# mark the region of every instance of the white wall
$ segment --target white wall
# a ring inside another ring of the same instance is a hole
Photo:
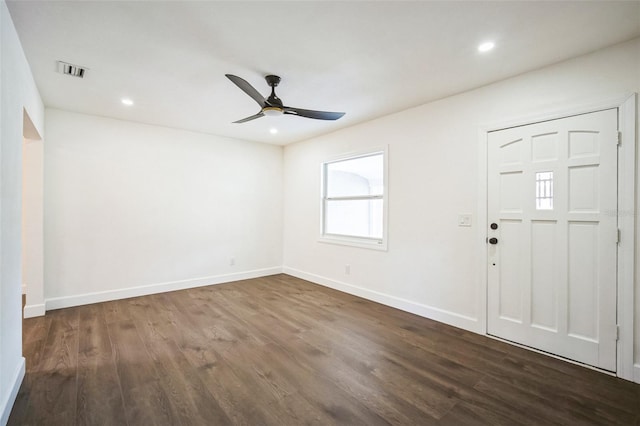
[[[471,228],[457,227],[458,213],[477,213],[479,176],[478,129],[484,125],[548,113],[563,107],[640,91],[640,39],[609,49],[288,147],[283,148],[49,109],[46,116],[47,139],[44,144],[45,276],[44,296],[48,309],[273,273],[284,263],[287,272],[473,330],[481,329],[483,282],[479,268],[480,254],[477,249],[477,223]],[[20,332],[20,228],[22,141],[22,112],[25,107],[39,133],[43,135],[44,110],[4,2],[0,1],[1,35],[0,216],[0,425],[7,417],[23,373]],[[389,248],[387,252],[318,243],[319,219],[320,162],[340,154],[389,144]],[[640,354],[640,311],[636,315],[636,354]],[[351,264],[351,275],[344,275],[344,264]]]
[[[19,41],[16,31],[4,1],[0,1],[0,204],[0,425],[6,422],[24,374],[24,359],[22,355],[21,332],[22,327],[21,318],[21,196],[23,129],[23,112],[26,110],[39,134],[43,135],[43,124],[44,108]]]
[[[46,109],[47,140],[45,144],[45,302],[48,309],[271,274],[279,272],[282,262],[282,151],[281,147],[56,110]]]
[[[44,281],[43,269],[44,265],[43,236],[43,192],[44,148],[42,140],[25,138],[23,146],[23,160],[22,219],[23,223],[22,230],[22,277],[23,289],[26,293],[26,304],[24,308],[24,318],[43,315],[45,311],[43,290],[44,286]]]
[[[640,38],[604,50],[497,83],[310,140],[285,147],[285,203],[284,270],[288,273],[474,331],[482,332],[485,313],[484,299],[485,285],[481,263],[484,246],[478,239],[482,233],[477,222],[482,160],[479,153],[479,132],[482,127],[560,111],[566,107],[587,104],[640,91]],[[377,147],[389,144],[389,235],[387,252],[319,243],[320,185],[320,163],[341,154]],[[640,302],[636,304],[636,361],[640,362]],[[457,227],[457,218],[460,213],[474,213],[474,222],[471,228]],[[345,264],[350,264],[350,275],[345,274]]]

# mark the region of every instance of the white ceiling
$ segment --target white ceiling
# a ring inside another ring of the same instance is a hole
[[[333,131],[467,90],[640,36],[640,1],[559,2],[409,1],[225,1],[6,1],[44,102],[48,107],[276,144],[286,144]],[[244,78],[266,96],[269,90],[263,76],[275,73],[283,78],[276,92],[287,106],[347,112],[339,121],[322,121],[291,116],[265,117],[240,125],[231,122],[259,112],[259,106],[224,76],[227,72]],[[83,80],[56,73],[57,59],[90,68]],[[477,44],[492,39],[497,47],[487,55],[476,52]],[[136,104],[126,108],[119,100],[129,96]],[[273,126],[280,131],[275,136],[268,132]]]

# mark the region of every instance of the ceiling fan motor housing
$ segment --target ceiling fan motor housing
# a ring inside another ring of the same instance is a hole
[[[273,75],[267,75],[265,78],[267,82],[270,87],[276,87],[280,83],[281,79],[279,76]]]

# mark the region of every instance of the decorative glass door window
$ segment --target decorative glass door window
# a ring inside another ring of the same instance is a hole
[[[536,172],[536,210],[553,210],[553,172]]]

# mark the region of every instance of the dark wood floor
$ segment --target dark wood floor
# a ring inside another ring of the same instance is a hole
[[[53,311],[42,317],[24,320],[24,350],[28,368],[8,425],[300,425],[307,424],[384,425],[563,424],[640,425],[640,386],[599,373],[284,275]]]

